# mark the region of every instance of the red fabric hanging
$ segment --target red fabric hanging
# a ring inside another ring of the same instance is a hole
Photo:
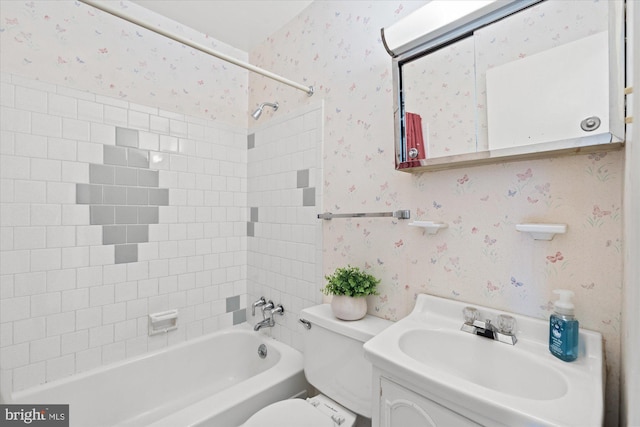
[[[419,159],[426,159],[426,154],[424,146],[424,141],[421,120],[421,116],[418,114],[407,112],[405,113],[406,135],[406,144],[407,154],[414,147],[418,152],[417,158],[407,158],[407,166],[416,166],[420,165]]]

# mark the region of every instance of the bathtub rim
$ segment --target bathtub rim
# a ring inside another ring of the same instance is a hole
[[[295,359],[299,358],[301,365],[302,355],[298,350],[279,341],[272,337],[255,332],[251,329],[250,325],[244,323],[239,325],[236,325],[175,344],[115,362],[61,378],[23,390],[10,393],[9,400],[2,396],[0,403],[5,404],[22,404],[31,396],[52,389],[61,385],[75,382],[91,376],[113,370],[125,365],[146,360],[167,352],[173,351],[177,351],[185,347],[203,342],[212,339],[217,336],[239,333],[249,335],[256,335],[266,343],[273,345],[280,353],[281,360],[291,358]],[[271,369],[276,368],[281,361],[278,361]]]

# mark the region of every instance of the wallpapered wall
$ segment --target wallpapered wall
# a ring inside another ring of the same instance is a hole
[[[231,125],[246,126],[247,92],[247,71],[227,63],[76,1],[32,1],[2,0],[2,19],[0,23],[0,47],[3,52],[1,68],[17,74],[120,99],[158,107],[177,112],[219,121]],[[247,60],[247,53],[227,45],[130,2],[119,2],[119,7],[128,14],[199,43],[242,60]]]
[[[428,293],[541,318],[550,315],[553,288],[567,288],[576,292],[577,315],[583,327],[601,332],[606,340],[607,371],[607,425],[617,425],[620,344],[619,340],[622,274],[621,186],[623,173],[623,155],[620,151],[541,160],[516,162],[412,175],[394,171],[391,60],[381,44],[379,30],[422,4],[411,2],[316,2],[250,54],[251,63],[312,84],[325,102],[324,163],[324,209],[334,212],[358,212],[410,209],[413,219],[445,221],[450,227],[431,237],[401,221],[386,219],[335,220],[323,224],[324,274],[348,263],[361,266],[382,279],[380,295],[370,299],[370,314],[397,320],[412,310],[416,293]],[[249,76],[249,106],[267,99],[277,99],[285,112],[310,102],[304,95],[256,76]],[[521,222],[555,222],[568,224],[568,233],[549,242],[535,241],[514,229]],[[569,22],[557,32],[545,31],[545,18],[554,13],[540,11],[531,25],[540,27],[540,37],[562,37],[575,23]]]

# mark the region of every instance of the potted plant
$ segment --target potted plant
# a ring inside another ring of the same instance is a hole
[[[376,288],[380,280],[356,267],[349,266],[345,267],[340,267],[335,270],[333,274],[324,277],[328,281],[322,292],[327,295],[333,295],[331,303],[332,311],[337,318],[344,320],[357,320],[362,318],[366,315],[367,307],[366,296],[378,294]]]

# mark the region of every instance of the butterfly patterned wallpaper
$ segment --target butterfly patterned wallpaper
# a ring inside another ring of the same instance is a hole
[[[107,96],[230,124],[245,127],[247,122],[247,94],[248,72],[242,69],[76,1],[36,1],[2,0],[0,31],[1,66],[3,70],[46,82],[68,86]],[[210,48],[246,61],[247,53],[227,45],[130,2],[116,2],[125,13],[180,35]]]
[[[412,219],[444,221],[449,227],[431,236],[404,221],[384,218],[337,219],[323,223],[323,258],[325,275],[346,264],[362,267],[381,278],[380,295],[370,298],[369,313],[396,321],[411,312],[418,293],[427,293],[545,319],[551,314],[554,289],[562,288],[574,290],[577,316],[582,326],[604,334],[607,362],[607,425],[617,425],[619,381],[623,235],[621,217],[623,166],[623,152],[619,151],[410,174],[394,171],[393,103],[391,61],[380,41],[380,30],[424,4],[424,2],[346,1],[317,1],[251,53],[250,62],[313,85],[325,104],[324,137],[324,194],[322,210],[336,213],[411,210]],[[568,2],[553,2],[533,8],[533,18],[527,21],[529,44],[553,44],[579,26],[583,32],[583,15],[572,13],[559,27],[555,19]],[[311,102],[304,94],[253,75],[249,79],[249,106],[270,98],[277,100],[286,112]],[[569,231],[549,241],[534,241],[529,235],[515,231],[515,224],[531,222],[566,223]],[[511,33],[499,40],[500,47],[494,54],[512,54],[518,33]],[[586,8],[601,8],[600,2],[580,2]],[[443,115],[456,113],[443,107]]]

